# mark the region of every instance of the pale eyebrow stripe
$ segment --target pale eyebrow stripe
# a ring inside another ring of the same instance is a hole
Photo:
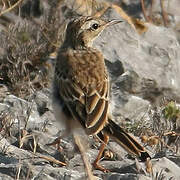
[[[92,17],[88,17],[86,21],[89,21],[93,19]],[[89,19],[88,20],[88,18],[89,18]]]

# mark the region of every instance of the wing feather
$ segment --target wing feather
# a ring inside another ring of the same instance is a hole
[[[100,96],[96,93],[94,93],[94,94],[88,97],[86,101],[86,110],[88,114],[91,114],[94,109],[96,106],[100,98]]]
[[[86,122],[86,127],[89,128],[93,126],[98,122],[104,111],[105,103],[106,102],[102,99],[99,99],[99,100],[93,111],[89,114],[88,114]]]

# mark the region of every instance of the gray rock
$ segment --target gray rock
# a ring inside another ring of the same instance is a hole
[[[9,106],[3,103],[0,103],[0,112],[2,112],[8,109],[9,107]]]
[[[15,123],[19,123],[17,121],[19,120],[21,124],[21,127],[24,127],[27,121],[32,123],[36,121],[36,122],[40,120],[39,115],[37,111],[37,107],[35,103],[33,102],[29,102],[23,99],[17,97],[13,95],[9,95],[5,97],[3,103],[9,106],[9,111],[11,111],[17,119],[16,119]]]
[[[174,179],[178,179],[176,180],[180,179],[180,167],[178,166],[173,162],[165,157],[164,157],[160,159],[155,160],[157,161],[155,162],[154,160],[153,167],[153,173],[155,177],[156,175],[160,178],[161,177],[163,177],[167,179],[173,178]]]
[[[174,162],[174,163],[180,167],[180,156],[171,156],[167,158],[169,159]]]
[[[108,180],[138,180],[137,176],[133,174],[128,173],[124,174],[121,174],[113,173],[111,174],[106,177],[107,179]]]

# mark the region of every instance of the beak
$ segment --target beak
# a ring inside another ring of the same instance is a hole
[[[109,20],[111,21],[107,22],[106,26],[110,26],[116,24],[123,22],[124,21],[118,20]]]

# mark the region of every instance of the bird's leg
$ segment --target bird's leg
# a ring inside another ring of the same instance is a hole
[[[104,172],[110,172],[108,171],[110,170],[106,169],[99,164],[99,162],[101,158],[104,151],[104,149],[106,146],[109,140],[109,136],[106,134],[104,134],[104,139],[102,143],[101,144],[99,152],[96,159],[93,164],[94,168],[97,169],[98,169]]]
[[[57,150],[61,152],[62,150],[62,148],[60,146],[61,139],[63,139],[63,138],[68,136],[69,132],[69,128],[67,131],[67,129],[61,134],[62,135],[57,138],[51,143],[46,144],[46,145],[51,146],[57,145],[56,148],[57,146]]]
[[[57,138],[51,143],[46,144],[46,145],[51,146],[57,145],[57,148],[60,152],[61,150],[60,144],[61,138],[61,136]]]

